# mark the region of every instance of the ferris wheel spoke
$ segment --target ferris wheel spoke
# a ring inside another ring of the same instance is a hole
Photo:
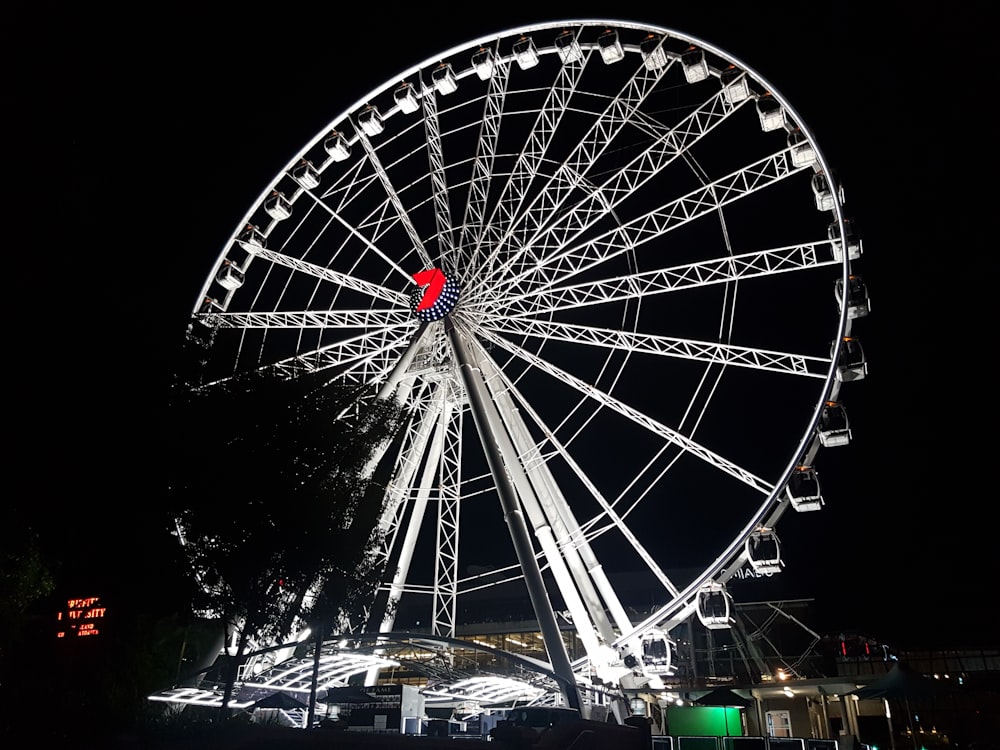
[[[672,62],[656,70],[651,70],[641,61],[639,66],[622,87],[609,101],[574,148],[537,194],[519,221],[512,224],[496,244],[494,255],[501,255],[508,259],[509,271],[516,275],[522,257],[533,244],[533,240],[544,225],[552,220],[595,162],[609,147],[619,133],[629,122],[672,64]]]
[[[301,263],[305,269],[315,265],[306,261],[306,256],[318,245],[328,249],[328,243],[320,242],[328,233],[332,224],[339,225],[347,231],[347,236],[341,240],[337,249],[329,254],[335,259],[347,252],[356,263],[358,247],[351,244],[351,239],[359,242],[398,276],[408,280],[410,275],[399,263],[407,257],[405,253],[386,253],[379,244],[387,233],[404,223],[406,216],[398,211],[394,193],[386,196],[383,191],[375,198],[366,190],[373,185],[385,186],[379,177],[387,175],[375,167],[372,174],[360,178],[357,174],[360,164],[347,172],[352,177],[340,189],[330,189],[320,195],[313,190],[299,184],[292,197],[293,206],[304,198],[310,201],[308,208],[297,221],[294,229],[289,231],[279,251],[268,249],[266,243],[275,228],[286,222],[273,221],[266,231],[247,241],[238,242],[248,254],[248,263],[258,257],[269,259],[276,264],[294,268],[294,263]],[[287,253],[285,249],[295,242],[295,235],[301,232],[308,232],[307,225],[309,218],[318,213],[325,214],[328,218],[316,232],[316,239],[297,253]],[[346,218],[346,209],[360,196],[364,196],[372,207],[365,216],[356,221]],[[333,196],[340,196],[340,202],[332,200]]]
[[[743,102],[732,104],[719,91],[676,125],[667,128],[635,108],[628,112],[628,122],[649,133],[652,139],[645,149],[623,166],[604,178],[599,186],[533,235],[516,248],[511,264],[515,272],[498,281],[505,287],[519,285],[522,279],[529,275],[533,263],[522,260],[525,255],[537,258],[545,258],[558,251],[611,211],[650,178],[665,168],[741,107]],[[563,194],[557,209],[566,200]]]
[[[533,125],[522,150],[484,228],[483,236],[477,244],[476,251],[477,256],[485,243],[490,247],[483,265],[491,266],[495,264],[500,244],[504,236],[515,220],[530,187],[537,176],[540,164],[556,136],[557,127],[568,106],[571,98],[583,73],[587,58],[581,58],[561,66]]]
[[[522,294],[508,296],[509,306],[502,311],[505,316],[516,319],[547,314],[583,307],[617,302],[758,277],[801,271],[838,264],[834,259],[820,260],[817,249],[830,243],[823,241],[768,249],[757,252],[719,258],[650,271],[617,276],[603,280],[555,287],[549,286],[530,289]],[[611,258],[608,253],[598,263]]]
[[[411,322],[377,329],[308,351],[301,352],[258,369],[262,371],[271,371],[287,376],[297,376],[307,372],[316,372],[338,367],[339,376],[361,382],[372,383],[380,382],[392,370],[401,348],[410,340],[408,334],[417,327]]]
[[[413,325],[412,313],[407,309],[358,309],[348,310],[311,311],[307,310],[276,312],[233,312],[201,313],[193,317],[206,325],[222,328],[301,329],[342,329],[378,327],[397,327]]]
[[[521,275],[520,286],[533,291],[546,288],[630,250],[690,221],[714,212],[723,206],[746,197],[804,169],[793,164],[787,148],[636,218],[591,240],[576,246],[567,247],[540,259],[536,265]]]
[[[429,167],[429,176],[431,184],[435,218],[437,229],[439,265],[451,268],[457,266],[456,251],[453,234],[453,227],[448,195],[449,191],[445,171],[436,90],[422,85],[421,101]]]
[[[520,317],[516,319],[498,317],[490,321],[488,327],[499,334],[534,337],[639,354],[646,354],[728,365],[816,378],[826,378],[831,360],[822,358],[776,351],[627,331]]]
[[[349,274],[343,273],[282,253],[262,247],[256,247],[254,254],[275,264],[358,292],[373,298],[390,302],[406,308],[409,299],[406,294]],[[393,261],[392,266],[401,274],[409,276]]]
[[[363,147],[369,162],[374,169],[386,194],[397,213],[398,217],[410,240],[413,248],[426,268],[430,268],[433,264],[404,204],[390,178],[375,149],[362,129],[357,128],[357,136]]]
[[[639,425],[651,434],[662,438],[758,491],[765,494],[771,493],[775,488],[766,481],[643,413],[547,361],[488,329],[482,328],[479,332],[482,337],[510,352],[526,363],[562,382],[599,405],[609,408]]]
[[[374,171],[365,169],[366,162],[361,160],[341,170],[331,170],[340,163],[336,161],[329,154],[319,172],[325,177],[332,171],[333,175],[333,182],[327,186],[320,192],[310,191],[306,193],[314,200],[319,200],[334,211],[340,212],[369,195],[368,188],[380,182],[378,176]],[[348,144],[352,142],[349,138],[345,140]],[[358,139],[355,135],[354,142]]]
[[[501,123],[503,118],[503,108],[510,72],[511,61],[493,56],[494,61],[484,102],[482,123],[479,132],[465,208],[465,214],[459,238],[459,246],[464,248],[468,244],[474,247],[481,246],[486,225],[485,218],[497,151]],[[478,272],[479,260],[476,254],[466,259],[473,273]]]

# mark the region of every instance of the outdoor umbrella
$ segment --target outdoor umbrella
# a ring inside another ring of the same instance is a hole
[[[940,697],[946,692],[937,682],[923,675],[913,671],[906,664],[896,661],[887,674],[870,684],[849,693],[860,698],[879,698],[909,700]]]
[[[744,709],[754,704],[754,700],[749,698],[744,698],[730,689],[725,687],[719,687],[714,689],[697,699],[693,701],[696,705],[704,706],[721,707],[724,709],[735,708]],[[726,724],[726,734],[729,735],[729,714],[726,710],[724,717]]]
[[[725,687],[720,687],[712,690],[694,701],[696,705],[711,706],[740,707],[744,708],[754,705],[754,700],[750,698],[746,698]]]
[[[347,686],[349,687],[332,687],[328,689],[325,695],[321,697],[317,696],[317,701],[327,703],[341,703],[346,704],[367,703],[373,700],[372,696],[363,689],[359,687]]]
[[[308,706],[294,697],[282,692],[275,692],[264,697],[253,703],[251,709],[262,708],[269,708],[286,710],[299,709],[306,709]]]
[[[912,723],[911,702],[926,702],[945,696],[950,692],[934,680],[912,670],[906,664],[896,661],[887,674],[872,683],[848,693],[862,699],[870,698],[901,701],[905,704],[908,724],[915,749],[917,748],[917,740]],[[893,736],[891,717],[889,720],[890,736]]]

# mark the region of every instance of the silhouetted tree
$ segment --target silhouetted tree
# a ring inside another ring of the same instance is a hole
[[[55,589],[55,583],[52,562],[46,559],[36,532],[12,503],[7,503],[0,513],[0,699],[9,700],[8,688],[17,684],[17,668],[12,665],[12,657],[23,649],[23,631],[29,622],[31,605],[42,601]],[[0,721],[0,730],[6,730],[6,721]]]
[[[170,504],[190,567],[198,582],[195,611],[218,618],[236,644],[224,664],[225,687],[222,716],[231,695],[239,665],[251,649],[265,643],[279,643],[309,620],[318,602],[327,622],[335,611],[340,623],[358,620],[373,597],[382,572],[369,552],[377,539],[377,524],[382,508],[382,492],[369,492],[369,462],[378,447],[393,436],[401,413],[398,404],[392,400],[359,401],[357,391],[311,376],[290,379],[273,376],[258,376],[207,389],[178,388],[173,413],[180,432],[174,440],[177,447],[169,490]]]
[[[33,528],[11,504],[3,509],[3,521],[0,525],[0,623],[8,627],[26,612],[28,606],[51,593],[55,586],[50,562],[46,561],[39,542],[38,535]]]

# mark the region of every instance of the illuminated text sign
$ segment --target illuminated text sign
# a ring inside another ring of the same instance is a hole
[[[57,613],[58,628],[56,634],[57,638],[97,636],[100,632],[100,626],[106,614],[106,608],[100,604],[100,597],[89,597],[85,598],[68,599],[64,610]]]

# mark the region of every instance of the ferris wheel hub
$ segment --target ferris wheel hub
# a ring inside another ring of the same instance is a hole
[[[461,291],[461,287],[455,279],[451,278],[438,268],[430,268],[412,275],[418,287],[410,296],[410,307],[416,317],[425,322],[432,322],[442,319],[451,312],[457,304]]]

